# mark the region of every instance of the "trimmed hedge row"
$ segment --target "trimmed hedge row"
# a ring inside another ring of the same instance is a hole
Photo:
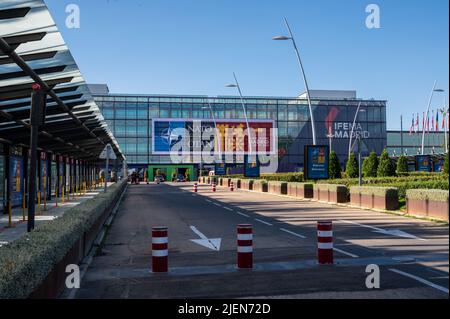
[[[84,233],[90,230],[100,217],[122,191],[126,185],[126,180],[117,184],[111,185],[107,193],[100,193],[95,197],[67,210],[64,215],[56,219],[37,226],[35,230],[7,245],[0,247],[0,299],[13,298],[26,298],[43,282],[53,269],[68,253]]]
[[[261,174],[260,178],[256,177],[251,178],[253,179],[263,179],[269,181],[273,181],[294,182],[302,182],[304,181],[304,177],[303,173],[287,173],[265,174]],[[241,174],[238,174],[234,175],[228,175],[222,176],[220,177],[228,178],[232,178],[247,179]]]
[[[382,187],[364,186],[358,187],[360,186],[354,186],[350,188],[350,194],[372,195],[376,196],[385,197],[397,197],[398,195],[398,188],[392,187]]]
[[[315,184],[314,183],[313,188],[318,190],[325,191],[335,192],[342,191],[347,192],[347,188],[346,185],[332,184]]]
[[[444,202],[448,202],[449,200],[449,191],[432,189],[408,189],[406,192],[406,198],[410,199],[419,200],[426,200]]]

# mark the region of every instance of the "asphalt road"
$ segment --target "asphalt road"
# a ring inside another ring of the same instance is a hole
[[[386,214],[253,192],[239,191],[232,192],[220,186],[214,194],[209,185],[200,185],[198,194],[192,193],[192,183],[165,183],[158,185],[130,185],[111,228],[105,238],[103,246],[88,269],[75,296],[77,298],[244,298],[248,297],[283,298],[448,298],[449,266],[448,259],[448,226]],[[155,274],[151,272],[151,228],[163,225],[169,228],[169,274]],[[254,270],[236,270],[236,226],[241,223],[252,223],[254,236]],[[322,219],[333,220],[335,265],[317,265],[317,221]],[[370,264],[377,264],[380,270],[380,289],[366,288],[366,267]],[[208,238],[221,238],[221,245],[218,251],[200,245],[190,240],[200,238],[193,227]]]

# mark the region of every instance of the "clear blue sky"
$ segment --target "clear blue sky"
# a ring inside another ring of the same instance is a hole
[[[448,93],[449,65],[448,0],[426,0],[293,0],[289,1],[259,0],[45,0],[87,81],[91,83],[107,83],[113,93],[235,95],[234,91],[223,86],[233,80],[232,71],[236,72],[244,94],[254,96],[295,96],[304,89],[292,46],[288,41],[271,41],[273,36],[287,33],[282,18],[288,18],[301,50],[301,54],[311,89],[356,89],[360,98],[388,99],[388,129],[400,128],[400,115],[404,114],[404,127],[408,130],[413,112],[424,112],[434,80]],[[65,25],[65,6],[70,3],[78,4],[81,11],[81,29],[67,29]],[[366,6],[371,3],[379,4],[381,12],[381,29],[366,29]],[[433,102],[434,109],[444,104],[444,94],[438,93]]]

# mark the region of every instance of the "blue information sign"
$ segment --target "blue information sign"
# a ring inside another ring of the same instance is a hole
[[[257,157],[253,156],[255,158],[249,158],[246,154],[244,157],[244,177],[260,177],[260,163]]]
[[[321,146],[305,145],[305,169],[304,171],[305,179],[311,179],[315,180],[322,179],[329,179],[329,146]]]
[[[216,163],[215,165],[215,169],[214,174],[218,176],[222,176],[227,174],[226,169],[227,168],[226,163]]]
[[[431,157],[428,155],[417,155],[416,158],[416,169],[417,171],[430,172],[432,171],[432,166]]]

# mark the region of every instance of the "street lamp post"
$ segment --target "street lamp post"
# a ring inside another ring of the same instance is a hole
[[[358,105],[357,110],[356,110],[352,125],[352,127],[349,139],[348,157],[349,159],[350,157],[350,156],[352,148],[352,140],[354,129],[354,128],[356,121],[358,115],[360,111],[360,109],[362,102],[360,101]]]
[[[439,111],[442,113],[444,125],[444,137],[445,149],[445,153],[448,153],[448,142],[447,131],[447,127],[448,123],[446,123],[448,112],[449,114],[449,107],[446,106],[447,102],[445,98],[444,103],[444,107]]]
[[[426,113],[425,112],[427,120],[429,117],[429,112],[434,92],[444,92],[444,90],[440,89],[436,89],[436,81],[435,81],[430,95]],[[422,132],[422,138],[421,151],[421,155],[424,155],[424,151],[425,133],[425,125],[423,125]],[[424,118],[424,122],[425,124],[425,120]]]
[[[285,36],[277,36],[272,39],[275,40],[291,40],[295,50],[297,58],[301,71],[303,79],[307,94],[307,97],[310,115],[311,121],[312,131],[313,145],[316,145],[316,134],[314,118],[312,108],[309,88],[305,73],[301,59],[297,45],[294,38],[293,34],[286,18],[284,18],[285,23],[289,33],[289,37]]]
[[[250,156],[252,152],[251,130],[248,119],[247,114],[246,108],[241,89],[238,81],[236,76],[234,72],[233,71],[234,80],[235,78],[235,83],[226,85],[226,87],[233,88],[237,88],[240,97],[242,108],[243,108],[244,116],[246,123],[248,134],[248,145],[249,149],[248,152]]]

